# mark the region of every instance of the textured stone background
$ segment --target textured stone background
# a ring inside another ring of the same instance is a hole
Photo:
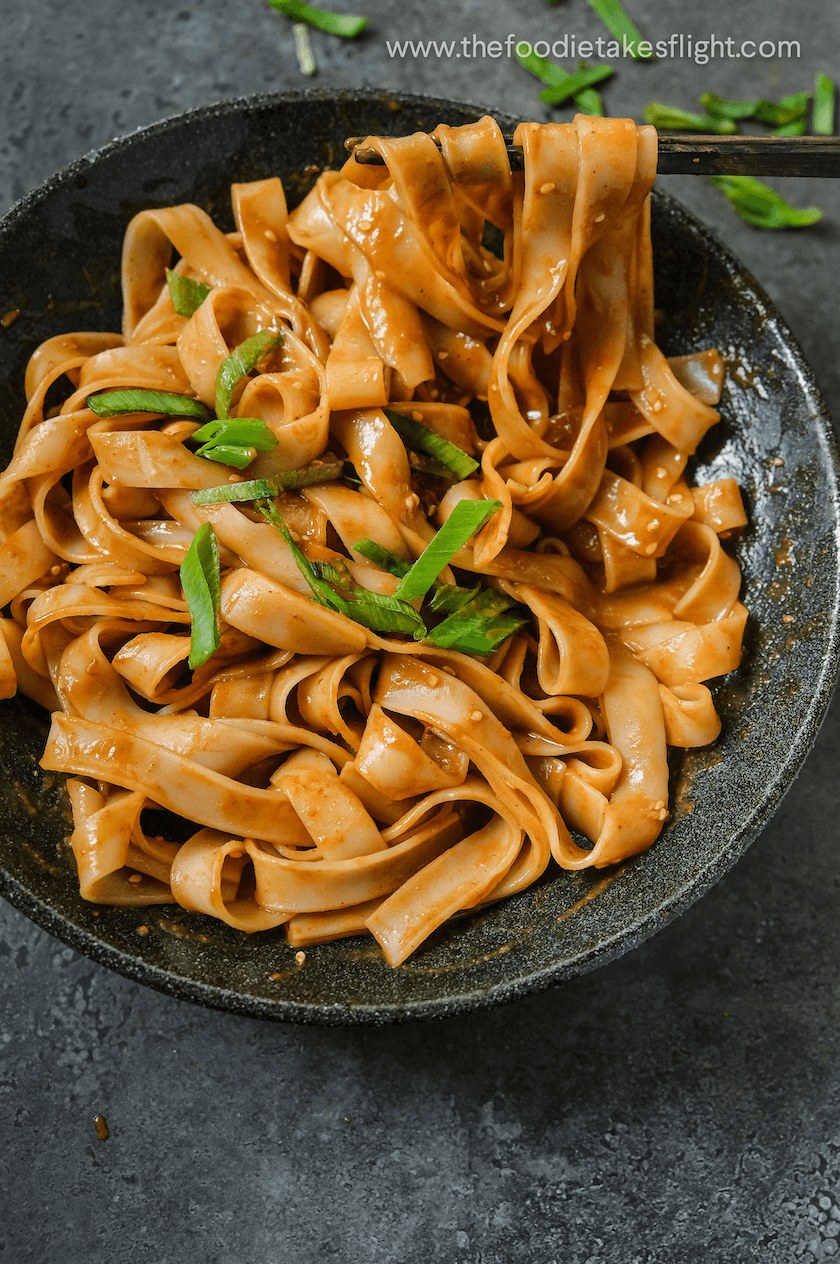
[[[510,1007],[431,1025],[377,1031],[282,1027],[204,1011],[137,987],[73,954],[4,905],[0,914],[0,1259],[17,1262],[257,1264],[330,1260],[399,1264],[538,1262],[542,1264],[783,1264],[836,1255],[840,1230],[840,1037],[837,782],[840,716],[834,707],[811,757],[770,828],[732,874],[679,921],[631,955],[593,974]],[[249,92],[302,86],[287,22],[260,0],[143,0],[46,1],[5,7],[0,62],[0,210],[69,160],[113,137],[196,104]],[[378,86],[428,92],[541,118],[535,81],[509,61],[390,59],[385,39],[596,36],[603,30],[584,0],[464,3],[368,0],[371,32],[351,45],[314,35],[319,86]],[[815,0],[769,13],[763,3],[711,0],[703,7],[628,0],[645,34],[800,40],[800,60],[623,63],[604,93],[610,113],[635,115],[653,98],[692,108],[700,91],[775,97],[810,86],[816,69],[840,78],[837,0]],[[812,362],[835,416],[840,416],[840,343],[836,315],[840,260],[840,189],[827,182],[777,182],[797,203],[823,205],[827,220],[809,231],[767,235],[744,226],[711,187],[688,177],[666,185],[727,240],[777,301]],[[100,1143],[91,1119],[104,1114],[112,1137]]]

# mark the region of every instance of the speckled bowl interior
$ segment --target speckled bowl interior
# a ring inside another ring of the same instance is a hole
[[[666,194],[655,191],[653,225],[660,346],[670,355],[716,345],[728,361],[721,421],[696,457],[697,481],[734,475],[743,489],[751,524],[737,546],[750,618],[742,667],[716,686],[724,733],[711,749],[675,754],[672,763],[673,813],[652,851],[610,870],[569,875],[553,869],[534,889],[438,931],[402,968],[389,969],[372,942],[355,938],[309,949],[301,966],[279,931],[248,936],[173,906],[141,910],[102,908],[81,901],[69,848],[70,816],[61,778],[38,769],[49,719],[23,697],[0,703],[0,892],[40,926],[101,964],[172,995],[246,1015],[316,1023],[376,1023],[445,1015],[507,1000],[594,968],[631,948],[666,925],[724,874],[763,828],[802,764],[830,700],[838,665],[838,460],[832,428],[809,368],[789,330],[755,281],[706,229]],[[23,380],[27,358],[40,341],[60,331],[120,328],[119,258],[127,220],[140,208],[194,200],[230,229],[229,184],[279,173],[292,204],[308,190],[321,167],[341,164],[345,135],[408,131],[473,120],[479,111],[456,103],[403,95],[345,92],[251,97],[197,110],[135,133],[70,166],[24,199],[0,223],[0,314],[19,309],[18,319],[0,330],[0,458],[8,460],[24,405]]]

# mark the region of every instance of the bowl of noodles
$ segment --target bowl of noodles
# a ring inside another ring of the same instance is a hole
[[[456,103],[397,94],[346,92],[252,97],[200,109],[137,132],[72,165],[25,198],[0,222],[0,518],[3,586],[0,891],[28,917],[98,963],[172,995],[251,1016],[316,1023],[372,1023],[440,1016],[511,999],[604,964],[664,927],[728,870],[762,829],[801,766],[829,703],[838,665],[838,459],[829,418],[794,338],[757,284],[701,224],[655,187],[656,135],[623,119],[524,126]],[[344,137],[365,136],[373,163],[348,162]],[[510,134],[524,169],[511,172]]]

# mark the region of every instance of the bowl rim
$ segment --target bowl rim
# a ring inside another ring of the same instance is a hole
[[[275,1001],[198,981],[126,953],[86,930],[33,893],[22,883],[0,866],[0,895],[41,928],[81,954],[116,973],[171,997],[254,1018],[317,1025],[372,1025],[444,1017],[503,1004],[535,993],[546,987],[589,972],[626,953],[670,924],[732,868],[766,825],[795,780],[827,714],[840,670],[840,588],[836,585],[827,646],[809,706],[774,780],[720,853],[664,900],[628,925],[605,936],[583,956],[535,970],[532,974],[500,983],[485,991],[467,990],[454,997],[395,1005],[303,1003],[285,999]],[[504,112],[466,101],[389,90],[308,88],[228,97],[184,110],[116,137],[68,163],[22,196],[0,218],[0,241],[56,190],[82,178],[99,160],[112,156],[142,139],[152,138],[190,123],[311,101],[348,104],[396,101],[401,105],[507,117]],[[840,557],[840,451],[831,418],[812,369],[781,313],[752,274],[709,227],[658,185],[652,195],[669,212],[687,221],[696,237],[730,276],[738,272],[764,306],[768,323],[774,325],[789,355],[789,367],[796,371],[803,397],[809,401],[816,439],[832,472],[833,541]]]

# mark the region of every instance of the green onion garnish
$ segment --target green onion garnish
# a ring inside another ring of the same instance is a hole
[[[477,654],[489,654],[505,639],[528,621],[528,613],[511,599],[496,590],[484,590],[479,583],[472,589],[445,583],[436,578],[432,586],[434,591],[428,606],[431,611],[451,615],[434,628],[426,632],[423,639],[439,646]],[[382,568],[399,577],[405,576],[411,568],[410,564],[374,541],[366,539],[355,544],[354,549]],[[514,606],[519,613],[507,612]]]
[[[711,114],[719,118],[727,118],[735,120],[752,119],[760,102],[756,100],[740,100],[724,98],[708,91],[700,96],[699,103]]]
[[[536,54],[532,51],[528,57],[523,57],[517,54],[517,58],[522,66],[549,88],[562,87],[572,78],[572,74],[549,60]],[[600,95],[591,87],[583,87],[573,93],[574,104],[584,113],[601,116],[603,112]],[[581,63],[577,70],[582,71],[587,68]]]
[[[817,135],[832,135],[834,128],[835,90],[833,82],[824,74],[818,73],[816,77],[813,97],[812,130]]]
[[[413,451],[410,455],[410,465],[413,473],[432,478],[442,478],[452,482],[455,477],[452,471],[440,461],[423,453]]]
[[[805,116],[807,112],[809,98],[807,93],[798,93],[785,97],[778,103],[762,100],[757,103],[754,119],[774,127],[785,126]]]
[[[813,207],[802,210],[793,207],[771,188],[755,178],[746,176],[712,176],[709,181],[720,189],[730,201],[735,211],[747,222],[755,226],[768,229],[776,229],[809,226],[822,218],[822,212],[817,208]]]
[[[123,389],[96,394],[86,398],[86,405],[99,417],[110,417],[135,412],[162,413],[169,416],[195,418],[205,421],[211,416],[210,411],[203,403],[191,397],[174,393],[141,389]]]
[[[657,102],[652,102],[642,111],[645,121],[661,130],[691,130],[712,134],[733,134],[737,132],[737,124],[730,118],[721,118],[706,114],[693,113]]]
[[[804,135],[806,128],[806,120],[804,116],[783,126],[779,126],[773,130],[772,135],[777,136],[783,136]]]
[[[338,14],[309,5],[303,0],[269,0],[270,5],[285,16],[297,22],[303,22],[325,33],[347,38],[355,38],[368,24],[368,19],[360,16]]]
[[[210,292],[211,287],[201,282],[196,281],[170,269],[166,269],[166,279],[171,300],[177,314],[186,317],[192,316]]]
[[[429,603],[429,609],[437,613],[446,612],[453,612],[459,609],[481,591],[480,583],[470,589],[447,583],[436,578],[432,586],[433,594]],[[383,569],[401,579],[407,575],[412,565],[388,549],[367,538],[353,545],[354,550]]]
[[[387,408],[383,411],[405,445],[425,452],[453,472],[461,480],[466,479],[479,468],[479,464],[460,448],[438,435],[428,427],[401,413]]]
[[[205,442],[196,451],[197,456],[243,469],[253,461],[258,451],[269,451],[277,446],[278,440],[266,423],[259,419],[251,418],[228,419],[212,420],[193,433],[189,438]]]
[[[210,523],[204,523],[197,531],[180,567],[180,579],[191,617],[191,634],[189,666],[193,670],[206,662],[220,645],[219,615],[220,603],[220,561],[215,534]]]
[[[220,487],[199,490],[192,493],[192,501],[197,505],[207,505],[273,498],[284,492],[335,480],[342,477],[346,463],[338,458],[330,456],[294,471],[282,471],[268,479],[257,479]]]
[[[604,23],[613,36],[622,43],[626,52],[636,59],[649,59],[653,57],[653,51],[649,42],[643,41],[640,33],[621,4],[618,0],[588,0],[591,7]],[[641,43],[646,43],[650,51],[638,51]]]
[[[528,622],[529,615],[510,598],[498,591],[485,589],[472,598],[431,631],[428,636],[429,641],[441,647],[456,649],[466,653],[489,654],[503,641]]]
[[[559,105],[572,98],[576,98],[577,94],[587,89],[609,77],[614,73],[613,68],[605,64],[586,69],[580,69],[570,74],[563,82],[556,82],[538,94],[540,101],[552,105]]]
[[[353,546],[354,551],[358,553],[378,566],[399,578],[403,578],[411,568],[411,563],[404,560],[390,550],[366,537]]]
[[[303,23],[295,23],[292,28],[298,64],[302,74],[309,77],[316,73],[316,65],[312,49],[308,26]]]
[[[602,99],[598,91],[591,87],[578,91],[573,98],[574,104],[581,113],[591,116],[598,117],[604,117],[604,109]]]
[[[755,120],[776,127],[788,126],[806,115],[808,103],[808,93],[793,94],[784,98],[778,103],[762,99],[744,100],[734,100],[720,97],[712,93],[705,93],[699,99],[700,103],[712,116],[734,120]]]
[[[355,582],[347,570],[329,562],[313,563],[313,569],[319,577],[329,581],[334,587],[340,589],[344,604],[339,608],[355,621],[375,631],[407,633],[419,641],[427,636],[426,624],[412,606],[396,597],[370,591]]]
[[[215,390],[216,416],[221,420],[228,419],[232,393],[240,379],[253,370],[260,359],[269,351],[282,342],[283,334],[264,330],[239,344],[222,362],[217,372]]]
[[[328,584],[319,577],[312,565],[292,538],[281,515],[271,501],[262,499],[255,502],[255,506],[259,511],[281,534],[289,547],[297,566],[313,593],[316,600],[334,610],[340,610],[343,603],[336,595]]]
[[[489,517],[502,507],[501,502],[494,500],[473,501],[464,499],[458,502],[449,517],[402,579],[394,595],[408,601],[424,597],[440,573]]]
[[[415,610],[405,601],[398,598],[370,592],[354,582],[350,575],[342,571],[333,563],[312,564],[293,540],[281,515],[270,500],[258,500],[255,506],[272,525],[280,532],[290,549],[298,568],[309,586],[316,601],[337,612],[343,613],[355,621],[374,630],[392,632],[403,632],[421,640],[426,634],[425,624]],[[343,595],[336,592],[334,585],[343,589]]]
[[[430,609],[438,613],[454,613],[465,606],[476,597],[483,590],[480,583],[474,587],[470,588],[438,582],[429,603]]]

